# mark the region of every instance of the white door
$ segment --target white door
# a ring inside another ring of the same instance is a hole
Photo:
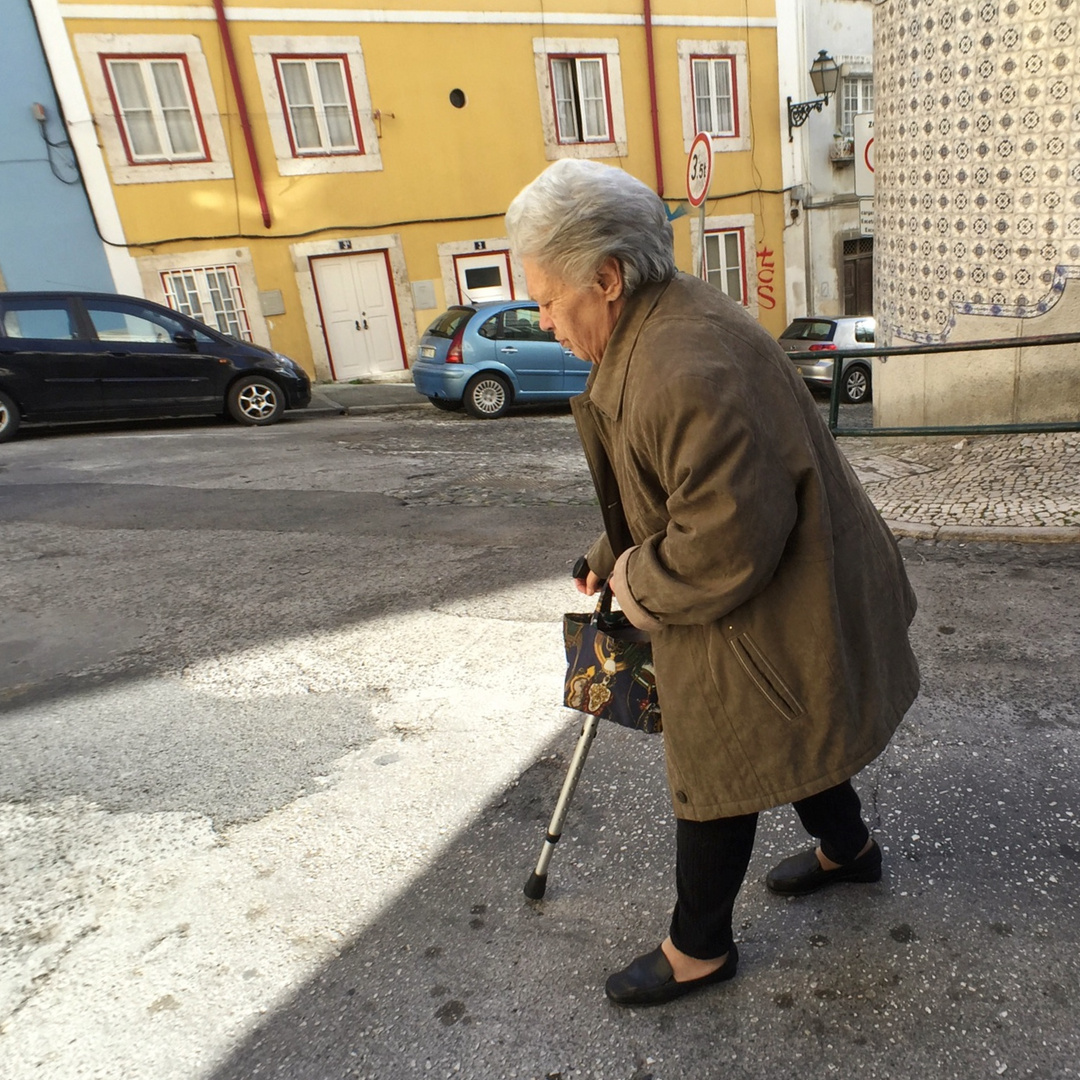
[[[494,251],[475,255],[455,255],[454,259],[460,303],[472,303],[491,300],[514,299],[508,252]]]
[[[333,377],[337,381],[345,381],[369,375],[399,371],[405,367],[400,333],[390,280],[388,261],[384,251],[312,258],[311,262]]]

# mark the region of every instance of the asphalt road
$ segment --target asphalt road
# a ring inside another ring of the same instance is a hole
[[[857,782],[887,860],[884,881],[786,901],[768,895],[761,880],[770,864],[804,844],[789,809],[763,814],[752,870],[736,911],[742,967],[735,981],[659,1010],[618,1011],[602,998],[603,978],[663,937],[672,898],[672,830],[658,741],[607,726],[592,751],[542,903],[521,896],[577,734],[574,715],[561,708],[560,614],[580,604],[565,575],[599,525],[589,483],[565,409],[540,410],[491,424],[413,408],[367,416],[297,419],[257,432],[206,421],[30,433],[0,451],[0,1071],[5,1080],[212,1080],[447,1077],[648,1080],[802,1077],[1074,1077],[1080,1075],[1080,920],[1079,551],[1074,547],[902,544],[921,606],[913,631],[925,688],[893,745]]]

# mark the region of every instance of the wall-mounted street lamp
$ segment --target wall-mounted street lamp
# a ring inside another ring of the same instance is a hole
[[[821,112],[824,105],[828,104],[829,97],[836,93],[839,82],[840,68],[825,50],[820,50],[810,69],[810,76],[815,92],[823,96],[812,101],[793,103],[791,96],[787,98],[789,128],[789,142],[793,141],[793,129],[803,125],[813,111]]]

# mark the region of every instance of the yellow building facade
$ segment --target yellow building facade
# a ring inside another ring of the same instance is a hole
[[[54,4],[70,48],[118,220],[146,296],[297,359],[320,381],[403,377],[425,325],[449,304],[526,294],[520,269],[509,255],[502,219],[511,198],[552,160],[567,156],[592,158],[625,168],[661,193],[673,217],[679,266],[700,273],[746,305],[775,336],[785,325],[782,236],[786,221],[782,185],[775,11],[771,2],[587,0],[517,0],[467,7],[449,0],[363,6],[354,0],[321,0],[317,6],[197,0],[181,5],[151,2],[95,4],[35,0],[35,8]],[[699,129],[711,133],[715,167],[703,215],[687,204],[687,154]]]

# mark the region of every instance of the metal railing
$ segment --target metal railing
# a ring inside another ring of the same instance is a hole
[[[828,351],[827,355],[834,363],[829,405],[828,426],[834,437],[847,436],[873,437],[918,435],[997,434],[1080,431],[1080,421],[1028,422],[1004,424],[940,425],[876,428],[842,428],[838,426],[843,370],[847,359],[870,359],[877,357],[916,355],[920,356],[964,352],[973,352],[1073,344],[1080,344],[1080,333],[1036,336],[1028,338],[984,340],[954,344],[905,346]],[[785,354],[791,359],[822,359],[822,351],[800,351]]]

